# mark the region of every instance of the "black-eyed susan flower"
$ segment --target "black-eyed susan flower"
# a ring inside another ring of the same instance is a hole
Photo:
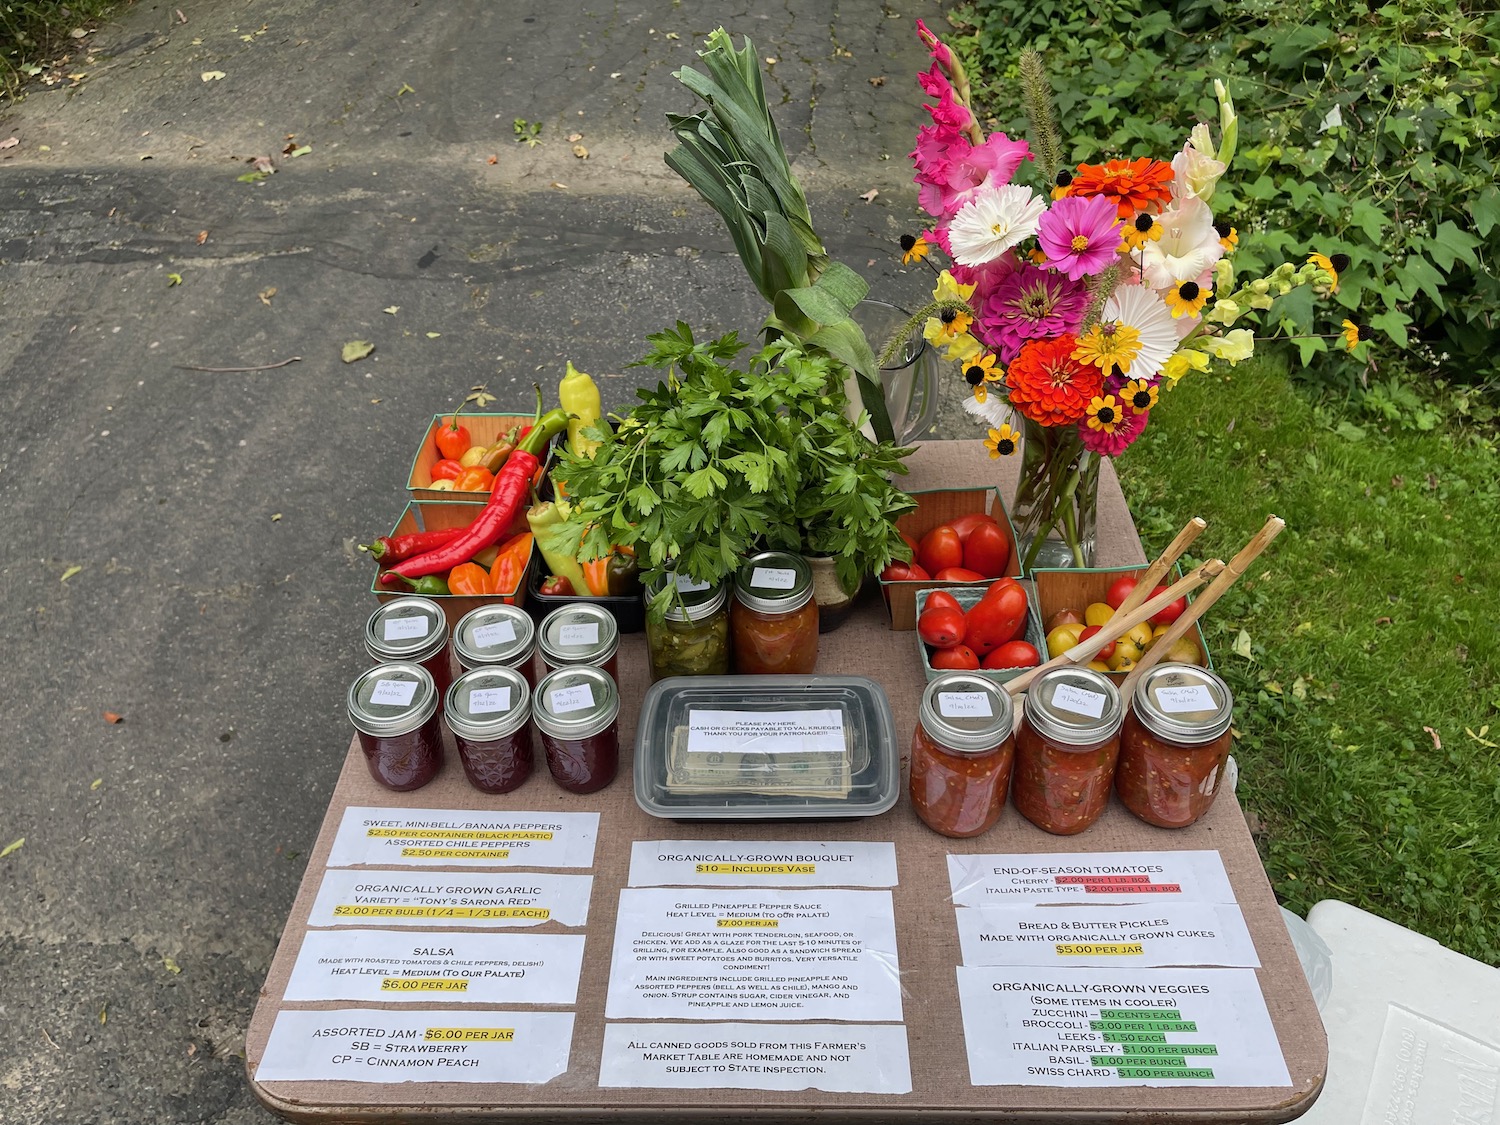
[[[1014,454],[1019,447],[1021,434],[1007,422],[998,428],[990,428],[987,436],[983,443],[992,459],[997,459]]]
[[[1067,169],[1060,169],[1056,174],[1051,194],[1052,200],[1059,200],[1068,196],[1073,179],[1073,173]]]
[[[1352,352],[1360,342],[1373,338],[1374,332],[1369,326],[1357,324],[1351,320],[1345,319],[1341,325],[1342,330],[1341,335],[1344,345],[1348,351]]]
[[[909,265],[923,261],[930,252],[931,246],[925,238],[920,235],[913,235],[907,234],[900,237],[900,244],[903,264]]]
[[[1120,395],[1123,403],[1128,410],[1134,413],[1146,413],[1156,405],[1158,400],[1158,388],[1154,384],[1144,380],[1132,380],[1120,387]]]
[[[1085,418],[1088,427],[1111,435],[1123,419],[1123,410],[1114,395],[1093,396],[1086,409]]]
[[[1186,315],[1197,315],[1205,304],[1209,295],[1207,290],[1193,280],[1179,281],[1166,292],[1164,300],[1174,318]]]
[[[1339,272],[1348,267],[1349,261],[1348,255],[1338,254],[1331,257],[1315,252],[1309,255],[1307,261],[1315,265],[1329,274],[1332,279],[1327,291],[1331,294],[1337,294],[1339,287]]]
[[[973,391],[974,398],[980,403],[984,403],[993,384],[999,384],[1003,379],[1005,372],[997,367],[997,358],[994,353],[986,352],[977,357],[964,368],[964,378]]]
[[[1078,362],[1095,365],[1108,374],[1111,368],[1120,375],[1128,373],[1142,345],[1139,329],[1114,321],[1104,321],[1096,324],[1086,333],[1078,338],[1073,357]]]
[[[1214,228],[1221,246],[1226,253],[1232,252],[1237,245],[1238,241],[1237,229],[1230,223],[1221,220],[1214,223]]]
[[[1139,249],[1148,241],[1159,241],[1163,233],[1163,228],[1156,215],[1144,212],[1136,215],[1134,219],[1123,226],[1121,251],[1131,251]]]

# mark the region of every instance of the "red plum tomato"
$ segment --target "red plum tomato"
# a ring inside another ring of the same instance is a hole
[[[934,590],[928,593],[924,606],[924,611],[940,608],[947,608],[962,612],[962,608],[955,597],[946,591],[942,590]]]
[[[1041,663],[1041,657],[1035,647],[1024,641],[1010,641],[993,650],[983,661],[981,667],[988,670],[1035,667]]]
[[[1187,600],[1185,596],[1170,603],[1150,618],[1149,622],[1154,626],[1169,625],[1176,621],[1187,608]],[[1154,587],[1150,596],[1154,598],[1166,592],[1169,587],[1162,585]]]
[[[938,581],[971,583],[984,581],[987,576],[964,567],[956,566],[945,568],[936,572],[933,577]]]
[[[948,524],[957,534],[961,542],[967,544],[974,531],[983,526],[992,526],[998,529],[998,523],[990,516],[984,513],[970,513],[951,520]]]
[[[978,655],[966,645],[961,644],[951,648],[935,650],[930,657],[932,668],[946,670],[978,670],[981,666]]]
[[[954,609],[941,608],[925,610],[918,620],[918,632],[924,642],[936,648],[945,649],[961,644],[965,638],[965,619],[962,613]]]
[[[1117,609],[1131,595],[1138,583],[1137,577],[1132,576],[1120,576],[1109,587],[1104,600],[1112,608]]]
[[[943,569],[962,566],[963,556],[963,545],[955,531],[947,525],[939,525],[922,538],[918,546],[917,560],[925,570],[932,574],[936,574]]]

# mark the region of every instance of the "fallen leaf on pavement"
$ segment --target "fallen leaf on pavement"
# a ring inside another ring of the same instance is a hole
[[[200,78],[205,83],[224,79],[228,75],[224,72],[220,71],[206,71],[201,73]]]
[[[392,305],[383,309],[383,312],[390,315],[395,315],[399,312],[400,306]]]
[[[66,583],[69,579],[82,572],[83,568],[81,565],[72,565],[65,569],[60,579],[60,582]]]
[[[97,791],[102,786],[103,778],[98,778],[93,781],[90,786],[91,791]]]
[[[589,155],[588,149],[584,146],[580,144],[574,144],[572,147],[572,152],[574,156],[580,159],[587,159]]]
[[[255,171],[270,173],[274,173],[276,170],[272,157],[268,155],[262,155],[251,158],[247,161]]]
[[[296,158],[310,153],[312,149],[310,145],[302,145],[294,147],[290,146],[283,150],[284,154],[291,158]]]
[[[163,965],[166,970],[175,975],[180,974],[182,970],[176,961],[171,956],[163,956]]]
[[[583,138],[582,134],[576,132],[568,135],[567,140],[575,143],[581,141]]]
[[[19,145],[19,141],[16,136],[12,136],[0,142],[0,150],[3,150],[15,147]]]
[[[174,272],[168,274],[168,288],[181,285],[183,280],[180,274]]]
[[[196,1055],[197,1049],[196,1045],[190,1042],[187,1046],[186,1051],[187,1054],[190,1058]]]
[[[342,348],[342,361],[347,364],[364,358],[371,354],[375,349],[373,344],[367,341],[356,340],[345,343]]]
[[[103,718],[105,722],[114,725],[120,724],[125,720],[122,714],[107,710],[103,712]]]
[[[277,294],[277,287],[270,287],[261,291],[257,295],[260,301],[270,307],[272,298]]]
[[[14,841],[0,850],[0,859],[8,856],[22,847],[26,841],[24,837]]]
[[[105,1025],[107,1022],[107,1004],[101,1010],[99,1014],[99,1021],[100,1025]]]
[[[271,518],[271,522],[277,522],[281,521],[283,517],[281,513],[278,512],[273,514]]]
[[[875,87],[880,87],[884,85],[886,80],[884,76],[875,76],[868,79],[869,84]]]
[[[209,234],[208,230],[199,231],[196,241],[198,245],[203,245],[207,241]]]
[[[487,162],[488,165],[494,165],[498,164],[498,156],[493,154],[488,157]]]
[[[424,334],[430,339],[434,339],[439,338],[441,334],[437,332],[428,332]]]
[[[868,204],[871,202],[880,194],[878,189],[871,189],[870,191],[861,194],[859,197]]]
[[[560,190],[569,190],[568,185],[554,180],[550,185],[552,188]]]

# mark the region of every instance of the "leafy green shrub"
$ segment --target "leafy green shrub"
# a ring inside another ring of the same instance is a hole
[[[1405,375],[1436,375],[1492,393],[1500,390],[1500,199],[1493,142],[1500,125],[1493,101],[1500,82],[1500,10],[1489,0],[1395,0],[1356,5],[1324,0],[971,0],[951,17],[964,35],[949,40],[979,77],[976,98],[1012,136],[1025,131],[1017,68],[1020,49],[1032,45],[1043,53],[1074,159],[1172,153],[1195,120],[1214,121],[1213,78],[1229,84],[1240,113],[1239,147],[1231,177],[1221,182],[1212,206],[1241,232],[1236,265],[1253,275],[1276,261],[1317,251],[1351,257],[1335,298],[1349,318],[1377,329],[1377,358],[1397,358]],[[1333,332],[1338,324],[1314,321],[1312,295],[1303,289],[1277,305],[1276,318],[1287,337]],[[1353,381],[1360,372],[1351,361],[1331,358],[1314,364],[1324,379]],[[1331,350],[1325,338],[1296,340],[1304,364]]]

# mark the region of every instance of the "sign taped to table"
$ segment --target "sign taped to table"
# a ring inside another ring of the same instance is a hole
[[[450,866],[591,868],[600,817],[597,812],[488,812],[472,810],[410,809],[352,806],[345,810],[327,862],[330,867],[365,865],[402,866]]]
[[[400,926],[485,928],[538,926],[550,922],[573,928],[586,923],[593,876],[519,873],[414,873],[409,870],[326,870],[308,922],[309,926]]]
[[[955,905],[972,907],[1049,902],[1126,903],[1171,901],[1229,903],[1236,901],[1218,851],[1190,851],[948,855],[951,894]]]

